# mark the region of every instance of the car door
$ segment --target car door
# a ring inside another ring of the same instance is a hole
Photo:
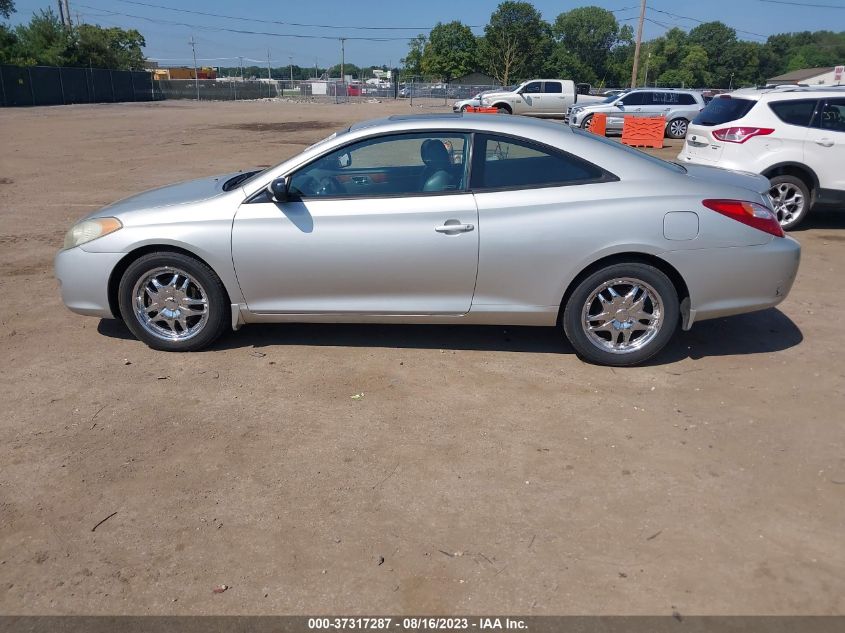
[[[263,191],[240,206],[232,228],[232,253],[237,276],[249,310],[258,313],[357,314],[462,314],[469,311],[476,277],[478,250],[477,209],[466,182],[469,136],[448,131],[383,135],[362,139],[328,153],[290,174],[288,200],[276,203]]]
[[[810,127],[804,145],[804,155],[806,164],[816,173],[821,189],[835,190],[841,192],[845,191],[845,97],[827,98],[821,103]],[[824,199],[824,194],[820,197]]]
[[[568,108],[567,96],[563,92],[561,81],[543,81],[542,111],[547,114],[552,114],[561,115],[565,114]]]
[[[561,284],[578,270],[593,253],[596,233],[606,233],[606,218],[604,206],[607,201],[606,187],[612,187],[618,178],[585,160],[534,141],[505,135],[476,133],[473,150],[471,184],[478,207],[480,229],[483,235],[479,258],[478,277],[471,312],[529,312],[548,315],[557,314],[562,296]]]
[[[525,108],[524,114],[537,114],[543,112],[544,95],[543,94],[543,82],[539,81],[533,81],[526,84],[522,89],[520,94]]]
[[[646,96],[650,100],[650,92],[635,91],[621,96],[613,105],[612,111],[608,112],[607,129],[622,129],[625,116],[637,116],[641,114]]]

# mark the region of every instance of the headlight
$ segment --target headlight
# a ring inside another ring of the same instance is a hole
[[[109,217],[104,218],[96,218],[82,221],[73,226],[66,234],[64,241],[63,249],[69,249],[86,243],[114,232],[122,228],[122,224],[117,218]]]

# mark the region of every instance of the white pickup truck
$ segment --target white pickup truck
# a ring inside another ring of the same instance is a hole
[[[565,118],[569,108],[575,104],[591,105],[602,101],[605,97],[595,97],[588,94],[579,94],[578,86],[571,80],[549,79],[537,79],[524,82],[512,91],[489,92],[482,95],[482,107],[497,107],[500,113],[515,114],[551,118]]]

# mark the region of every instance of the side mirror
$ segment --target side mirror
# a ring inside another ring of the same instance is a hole
[[[267,190],[274,202],[286,202],[288,195],[288,188],[289,182],[287,177],[283,176],[275,179],[268,185]]]
[[[624,103],[621,101],[617,101],[615,104],[616,107],[620,108],[624,107]]]

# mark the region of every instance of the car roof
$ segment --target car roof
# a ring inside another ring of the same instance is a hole
[[[472,130],[487,130],[508,133],[519,133],[523,130],[528,135],[546,132],[571,134],[572,130],[569,126],[553,121],[521,116],[489,114],[463,113],[429,113],[425,114],[402,114],[355,123],[349,129],[350,133],[375,128],[398,131],[439,129]]]
[[[699,94],[702,92],[699,90],[687,89],[647,87],[639,87],[628,90],[628,92],[637,92],[641,91],[658,92],[673,92],[695,94]]]
[[[745,99],[758,100],[773,96],[780,100],[799,99],[805,99],[808,97],[841,96],[845,95],[845,86],[777,86],[773,87],[744,88],[720,95],[716,95],[716,98],[721,97],[730,97],[734,95]]]

